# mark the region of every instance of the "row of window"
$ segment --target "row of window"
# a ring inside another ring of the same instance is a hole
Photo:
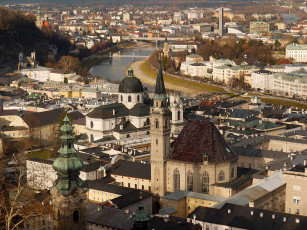
[[[128,98],[128,102],[131,102],[132,100],[132,98],[129,94]],[[141,96],[137,95],[137,102],[140,102],[140,97]],[[123,102],[123,98],[122,94],[120,98],[121,102]]]
[[[204,172],[201,178],[202,182],[202,192],[207,193],[209,193],[209,174],[206,172]],[[174,187],[174,191],[179,191],[180,189],[180,174],[178,169],[177,168],[174,170],[173,177]],[[187,190],[189,191],[193,191],[193,175],[191,171],[188,171],[186,180],[187,182]],[[220,171],[218,175],[218,181],[224,181],[225,179],[225,175],[224,171]],[[231,171],[231,178],[234,178],[234,167]]]

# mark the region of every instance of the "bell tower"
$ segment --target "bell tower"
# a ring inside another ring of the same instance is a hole
[[[168,108],[168,99],[166,93],[162,71],[161,60],[159,60],[159,66],[156,83],[154,96],[153,100],[153,104],[151,108],[150,121],[151,119],[151,126],[150,130],[151,134],[151,184],[152,182],[151,192],[160,196],[164,196],[166,189],[166,157],[168,156],[170,149],[170,128],[171,112]]]
[[[87,229],[87,199],[86,192],[87,190],[84,186],[84,182],[78,177],[83,166],[83,162],[76,155],[77,151],[74,147],[74,143],[73,128],[70,124],[70,119],[66,116],[63,121],[65,122],[60,129],[62,134],[61,139],[61,148],[58,150],[59,156],[53,163],[53,167],[57,172],[57,178],[54,182],[51,191],[53,210],[54,225],[55,229],[83,230]]]

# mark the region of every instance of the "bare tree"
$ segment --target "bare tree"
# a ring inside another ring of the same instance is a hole
[[[24,152],[14,156],[12,160],[8,160],[8,159],[0,161],[0,189],[0,229],[12,230],[17,229],[24,229],[26,223],[33,222],[37,217],[49,215],[51,209],[48,196],[42,193],[38,193],[29,188],[28,183],[30,182],[26,180],[26,176],[25,163],[26,155]]]

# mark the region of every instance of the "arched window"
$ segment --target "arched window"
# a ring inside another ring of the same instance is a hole
[[[148,117],[146,120],[146,125],[150,125],[150,119]]]
[[[137,98],[137,102],[141,101],[140,100],[140,96],[138,94]]]
[[[179,110],[177,113],[177,120],[180,120],[180,116],[181,114]]]
[[[74,222],[78,222],[79,220],[79,214],[78,210],[75,210],[73,213],[73,220]]]
[[[131,96],[129,94],[128,98],[128,102],[131,102]]]
[[[93,121],[90,122],[90,127],[93,128]]]
[[[231,173],[231,178],[234,178],[234,168],[232,168]]]
[[[187,176],[187,189],[188,191],[192,191],[193,189],[193,175],[191,171],[188,171]]]
[[[159,122],[157,118],[155,121],[155,126],[158,130],[159,126]]]
[[[178,169],[176,168],[174,171],[173,175],[174,183],[174,190],[175,192],[180,190],[180,174]]]
[[[209,193],[209,174],[206,172],[204,172],[202,176],[202,192],[207,193]]]
[[[218,181],[223,181],[225,179],[225,175],[223,171],[220,171],[218,177]]]
[[[121,98],[120,96],[121,99],[121,102],[123,102],[123,96],[121,94]]]
[[[164,123],[164,127],[167,128],[168,128],[168,120],[169,119],[165,118]]]

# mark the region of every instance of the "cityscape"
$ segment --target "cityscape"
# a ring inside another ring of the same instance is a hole
[[[29,230],[215,230],[307,230],[307,2],[302,0],[210,1],[91,0],[87,2],[78,0],[49,1],[3,0],[0,4],[0,230],[24,229]]]

